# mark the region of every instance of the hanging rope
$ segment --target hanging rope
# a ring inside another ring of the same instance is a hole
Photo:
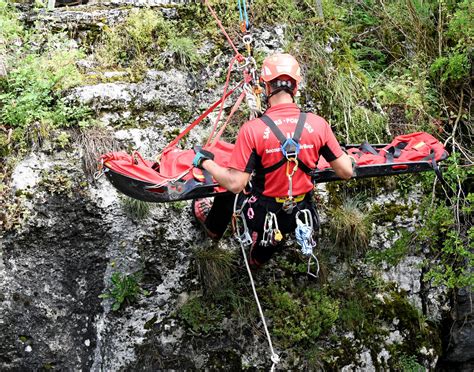
[[[234,50],[235,54],[236,57],[239,62],[243,62],[245,59],[239,52],[234,44],[232,40],[227,33],[224,27],[212,7],[209,3],[208,0],[205,0],[205,3],[221,30],[224,35],[232,48]]]
[[[255,283],[253,279],[252,272],[250,269],[249,263],[247,259],[247,255],[245,251],[245,246],[251,244],[252,244],[252,240],[243,241],[240,236],[236,238],[239,241],[241,250],[244,257],[245,266],[247,269],[247,273],[249,274],[250,282],[255,300],[257,304],[258,311],[262,320],[263,326],[270,350],[271,355],[270,358],[272,362],[272,367],[270,371],[274,371],[276,366],[280,362],[280,358],[273,348],[272,339],[268,330],[267,323],[265,320],[265,316],[263,313],[262,307],[258,298],[257,291],[255,287]],[[234,202],[234,216],[240,215],[242,214],[242,210],[243,206],[237,209],[239,194],[236,194]],[[243,218],[245,222],[245,216],[242,215],[242,220]],[[245,203],[249,200],[247,199],[244,203]],[[245,228],[247,227],[245,224]],[[233,232],[236,233],[236,231]],[[245,232],[248,233],[248,231]]]
[[[271,357],[272,364],[271,371],[274,371],[276,366],[280,361],[279,355],[275,353],[272,342],[271,338],[266,322],[265,318],[258,296],[252,274],[247,258],[244,241],[240,239],[236,239],[239,241],[245,264],[249,277],[254,296],[259,312],[267,339],[269,346]],[[235,198],[234,205],[234,215],[242,211],[241,207],[238,211],[237,208],[239,194],[237,194]],[[245,220],[245,215],[241,217]]]
[[[239,13],[239,17],[241,30],[244,33],[248,31],[249,27],[249,23],[247,11],[247,7],[246,0],[238,0]]]

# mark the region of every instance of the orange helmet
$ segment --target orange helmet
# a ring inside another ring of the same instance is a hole
[[[262,66],[261,76],[261,80],[267,83],[282,76],[287,76],[296,81],[296,86],[294,89],[293,94],[296,93],[298,84],[301,80],[301,70],[299,65],[295,58],[289,54],[282,54],[278,53],[270,56],[265,59]]]

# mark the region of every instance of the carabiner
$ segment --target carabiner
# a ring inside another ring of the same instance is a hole
[[[298,159],[296,158],[288,158],[287,163],[286,169],[286,173],[287,177],[293,177],[296,172],[298,168]],[[294,166],[290,173],[290,163],[294,163]]]

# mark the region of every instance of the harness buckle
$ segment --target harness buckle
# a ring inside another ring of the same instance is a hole
[[[289,160],[292,158],[296,158],[298,155],[300,151],[300,144],[292,138],[288,138],[281,146],[281,150],[283,155]]]

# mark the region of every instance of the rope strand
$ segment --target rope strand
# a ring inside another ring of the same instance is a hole
[[[272,363],[271,371],[274,371],[277,364],[279,363],[280,359],[279,355],[275,353],[272,342],[271,338],[260,302],[258,296],[253,278],[250,267],[248,262],[244,244],[239,240],[245,264],[249,277],[254,296],[259,312],[263,325],[266,336],[268,341],[269,347],[271,354],[271,359]],[[234,204],[234,215],[237,211],[237,200],[240,194],[237,194]],[[245,218],[245,216],[242,217]]]

